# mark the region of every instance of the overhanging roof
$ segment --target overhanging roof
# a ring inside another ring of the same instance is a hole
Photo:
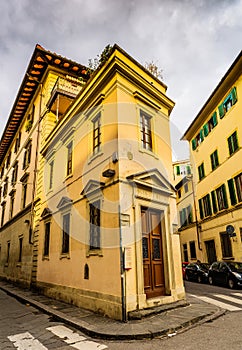
[[[24,117],[30,103],[46,70],[49,66],[62,70],[68,74],[77,77],[81,77],[86,80],[88,78],[87,74],[87,70],[85,66],[70,60],[54,53],[46,50],[41,46],[37,44],[34,51],[20,87],[12,109],[9,116],[5,129],[4,129],[0,143],[0,163],[2,162],[5,155],[20,124]]]
[[[222,78],[199,112],[182,137],[181,140],[187,140],[189,141],[192,136],[191,136],[199,127],[200,122],[200,118],[204,116],[207,112],[211,112],[208,110],[215,107],[213,106],[220,102],[220,96],[221,90],[223,93],[223,88],[228,84],[233,84],[234,79],[235,79],[241,75],[242,71],[242,52],[241,50],[239,54],[236,58],[228,70]]]

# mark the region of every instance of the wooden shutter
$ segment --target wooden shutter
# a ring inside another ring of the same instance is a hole
[[[212,202],[213,210],[214,214],[216,214],[218,210],[217,207],[216,198],[215,191],[213,191],[211,192]]]
[[[202,220],[204,217],[204,213],[203,208],[202,199],[199,199],[198,203],[199,202],[200,217]]]
[[[204,134],[205,138],[209,133],[209,130],[208,123],[206,123],[203,127]]]
[[[218,106],[219,114],[220,118],[222,119],[223,118],[225,114],[225,110],[223,104],[222,102],[222,104]]]
[[[218,122],[217,121],[217,112],[215,111],[212,116],[213,124],[215,126],[216,126]]]
[[[225,184],[223,184],[222,187],[223,196],[224,202],[224,207],[227,208],[228,208],[228,204],[226,192]]]
[[[236,87],[233,87],[231,91],[232,104],[234,105],[237,101],[237,96]]]
[[[230,196],[230,200],[232,205],[235,205],[237,202],[236,194],[235,192],[234,181],[235,180],[232,179],[228,180],[228,184]]]

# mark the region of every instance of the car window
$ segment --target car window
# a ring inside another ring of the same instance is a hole
[[[211,268],[214,269],[218,269],[219,265],[219,262],[216,262],[212,264]]]
[[[232,263],[228,263],[228,265],[233,272],[242,271],[242,263],[238,262],[230,262]]]
[[[205,263],[201,263],[200,265],[199,263],[200,268],[207,270],[209,269],[210,265]]]

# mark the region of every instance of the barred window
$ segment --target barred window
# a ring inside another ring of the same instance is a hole
[[[97,201],[89,204],[90,220],[90,250],[96,249],[100,249],[100,200]]]
[[[99,152],[100,151],[101,143],[101,113],[97,113],[99,114],[94,118],[92,122],[93,122],[93,153],[95,154]]]
[[[69,238],[70,232],[70,213],[63,215],[63,222],[62,239],[62,254],[66,254],[69,253],[69,248],[70,236]]]

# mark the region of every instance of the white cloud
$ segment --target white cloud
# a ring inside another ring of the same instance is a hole
[[[176,138],[184,132],[233,61],[241,49],[242,15],[242,0],[131,0],[127,2],[119,0],[34,0],[13,0],[1,2],[0,41],[0,72],[1,76],[0,91],[0,129],[2,130],[6,122],[24,73],[36,43],[40,43],[45,48],[87,65],[88,59],[94,57],[108,44],[117,43],[136,59],[142,63],[153,60],[163,69],[164,81],[168,86],[168,94],[176,103],[171,119],[176,131]],[[182,157],[182,153],[177,156]]]

